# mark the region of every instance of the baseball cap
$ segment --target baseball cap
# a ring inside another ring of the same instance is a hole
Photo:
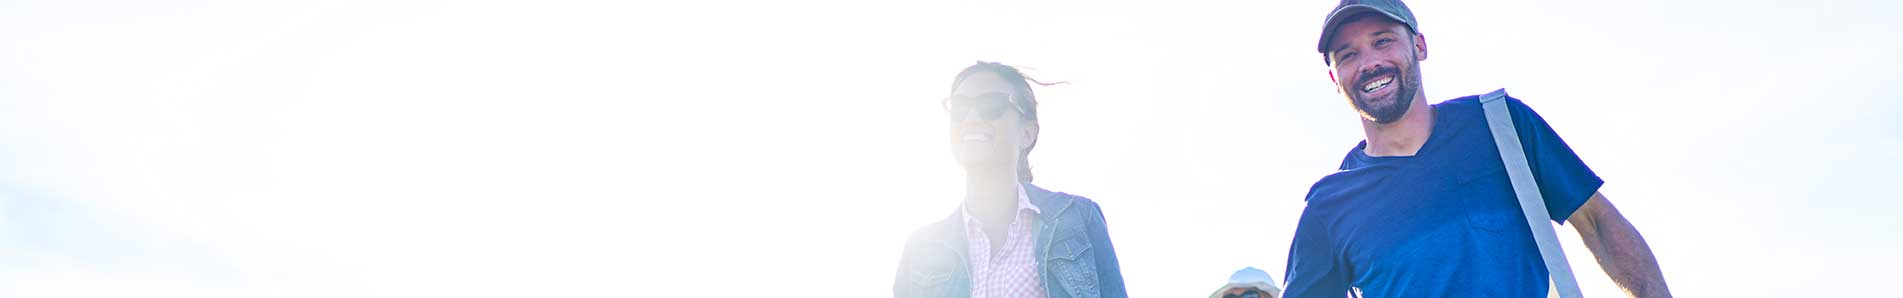
[[[1328,45],[1333,38],[1336,30],[1346,18],[1365,12],[1376,12],[1398,22],[1405,24],[1408,28],[1416,33],[1421,32],[1418,28],[1416,19],[1406,5],[1399,0],[1343,0],[1327,17],[1317,48],[1318,52],[1322,53],[1324,57],[1324,63],[1328,63],[1327,59]]]

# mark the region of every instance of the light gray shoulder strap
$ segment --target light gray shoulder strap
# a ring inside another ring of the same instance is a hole
[[[1560,246],[1542,196],[1529,165],[1507,106],[1505,89],[1499,89],[1484,95],[1480,98],[1492,135],[1510,178],[1512,186],[1548,271],[1558,296],[1565,298],[1582,298],[1579,287]]]

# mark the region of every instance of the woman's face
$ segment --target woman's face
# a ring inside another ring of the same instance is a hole
[[[955,159],[969,171],[980,169],[1009,169],[1015,171],[1023,150],[1034,140],[1036,127],[1034,123],[1025,119],[1015,102],[1010,101],[1014,93],[1012,85],[996,74],[988,72],[978,72],[970,75],[956,87],[945,103],[948,114],[949,132],[948,137]]]

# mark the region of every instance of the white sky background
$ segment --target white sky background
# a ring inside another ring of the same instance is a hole
[[[1201,297],[1242,266],[1261,267],[1279,280],[1304,192],[1363,137],[1348,105],[1332,90],[1314,44],[1330,1],[1236,1],[1208,3],[796,1],[666,3],[403,1],[0,1],[0,297],[178,296],[210,297],[614,296],[660,297],[759,292],[838,297],[888,297],[901,245],[910,230],[949,214],[960,199],[962,173],[950,159],[939,102],[956,72],[979,58],[1032,68],[1032,76],[1072,84],[1038,89],[1043,135],[1032,157],[1040,186],[1092,197],[1103,205],[1131,293],[1144,297]],[[1602,190],[1647,237],[1675,293],[1682,297],[1867,296],[1893,282],[1903,241],[1903,191],[1893,186],[1903,165],[1903,104],[1894,87],[1903,66],[1898,4],[1887,1],[1422,1],[1411,3],[1429,40],[1424,85],[1432,102],[1504,87],[1536,108],[1608,183]],[[1590,296],[1618,295],[1569,228],[1559,230]]]

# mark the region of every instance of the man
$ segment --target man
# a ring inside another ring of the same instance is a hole
[[[950,122],[949,140],[954,156],[966,172],[965,202],[948,217],[915,231],[907,242],[893,288],[895,297],[1127,297],[1115,252],[1107,235],[1104,218],[1097,204],[1083,197],[1045,190],[1029,183],[1032,179],[1026,158],[1036,142],[1039,130],[1035,101],[1028,79],[1013,67],[995,63],[980,62],[965,69],[955,77],[951,96],[944,101]]]
[[[1280,298],[1280,289],[1276,287],[1274,281],[1267,272],[1253,267],[1246,267],[1232,274],[1227,283],[1209,296],[1209,298]]]
[[[1429,57],[1428,45],[1409,9],[1397,0],[1345,0],[1327,17],[1318,48],[1331,68],[1330,76],[1360,116],[1366,140],[1346,154],[1339,171],[1313,184],[1290,249],[1285,297],[1340,297],[1347,292],[1373,297],[1536,297],[1548,295],[1548,273],[1522,214],[1476,96],[1463,97],[1428,106],[1423,92],[1419,63]],[[1506,102],[1551,219],[1574,227],[1599,264],[1624,291],[1635,297],[1670,297],[1656,261],[1641,235],[1598,190],[1603,183],[1535,111],[1510,96]]]

